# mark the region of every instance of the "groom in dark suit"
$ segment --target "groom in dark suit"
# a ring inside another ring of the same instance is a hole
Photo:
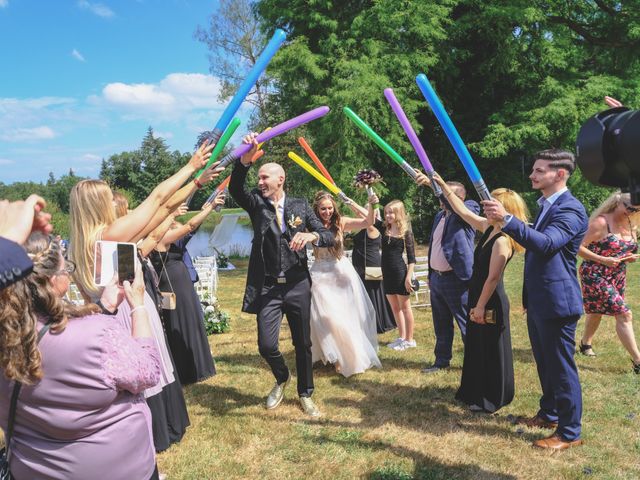
[[[518,422],[527,426],[554,429],[553,435],[533,442],[536,447],[558,450],[580,445],[582,405],[581,388],[574,358],[576,324],[583,311],[582,296],[576,273],[576,255],[587,230],[588,218],[583,205],[567,190],[566,182],[575,168],[575,157],[569,152],[553,149],[536,153],[531,179],[533,188],[541,191],[543,195],[538,201],[540,210],[532,227],[507,213],[498,201],[482,201],[486,216],[492,223],[503,222],[502,231],[526,248],[523,290],[523,305],[526,310],[529,335],[542,389],[540,408],[534,417],[520,418]]]
[[[310,277],[307,265],[306,244],[310,242],[319,247],[333,246],[334,240],[332,233],[323,227],[306,200],[287,197],[283,190],[285,175],[283,168],[275,163],[266,163],[258,170],[258,188],[250,192],[245,185],[247,172],[257,152],[256,134],[250,134],[242,140],[253,145],[252,149],[235,164],[228,190],[235,200],[250,216],[254,232],[243,305],[244,312],[257,314],[259,352],[268,363],[276,379],[276,383],[267,397],[266,409],[276,408],[282,401],[285,389],[290,379],[290,373],[278,348],[278,340],[283,314],[287,316],[295,349],[298,393],[303,411],[310,416],[319,417],[320,413],[311,398],[314,387],[313,382],[310,331]]]

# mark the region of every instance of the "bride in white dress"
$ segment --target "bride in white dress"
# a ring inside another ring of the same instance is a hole
[[[341,217],[333,196],[327,192],[321,191],[316,194],[313,206],[315,213],[327,228],[333,232],[336,240],[335,246],[330,248],[314,248],[315,260],[310,270],[312,280],[311,295],[311,333],[313,361],[334,364],[337,372],[347,377],[364,371],[371,367],[382,367],[377,354],[378,347],[375,310],[360,278],[349,260],[343,254],[343,235],[345,231],[358,230],[369,227],[374,221],[374,206],[378,202],[375,195],[370,196],[368,211],[352,202],[347,205],[361,218]]]

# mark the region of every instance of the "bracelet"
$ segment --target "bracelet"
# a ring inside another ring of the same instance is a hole
[[[445,192],[445,197],[449,197],[450,196],[454,193],[453,190],[449,190],[446,194]]]
[[[197,189],[201,189],[203,188],[203,184],[196,178],[194,180],[194,184],[196,185]]]
[[[130,315],[131,315],[138,310],[145,309],[145,305],[143,304],[136,307],[131,310]]]

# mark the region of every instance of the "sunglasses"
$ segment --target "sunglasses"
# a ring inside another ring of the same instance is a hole
[[[632,205],[625,202],[623,202],[623,204],[628,212],[633,213],[635,213],[640,212],[640,207],[638,207],[632,206]]]

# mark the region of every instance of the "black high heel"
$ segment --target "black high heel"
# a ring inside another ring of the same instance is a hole
[[[580,340],[579,351],[583,356],[594,357],[596,356],[596,354],[593,350],[591,345],[585,344],[583,344]]]
[[[635,363],[632,359],[633,368],[633,372],[636,374],[640,375],[640,363]]]

